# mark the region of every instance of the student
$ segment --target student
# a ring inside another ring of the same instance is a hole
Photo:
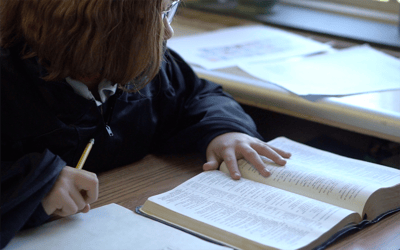
[[[174,34],[170,24],[180,1],[161,0],[1,0],[1,116],[2,121],[1,142],[1,247],[3,248],[20,229],[42,224],[52,215],[66,216],[79,212],[88,212],[98,195],[98,181],[95,173],[131,163],[150,153],[183,153],[196,150],[206,156],[205,170],[217,169],[223,159],[227,162],[232,178],[239,179],[240,175],[237,166],[237,159],[246,158],[265,176],[269,175],[259,155],[267,157],[283,166],[290,154],[270,147],[262,141],[252,120],[230,96],[222,91],[221,87],[208,81],[199,79],[179,55],[167,49],[165,42]],[[95,143],[82,171],[74,168],[90,138],[95,138]]]

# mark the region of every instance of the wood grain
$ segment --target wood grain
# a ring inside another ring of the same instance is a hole
[[[360,250],[365,249],[365,250],[369,249],[396,250],[400,249],[400,213],[396,213],[369,227],[368,227],[357,233],[349,236],[343,239],[331,246],[326,249],[331,250],[346,250],[355,249]]]
[[[98,175],[99,181],[99,199],[91,205],[93,208],[105,205],[111,203],[115,203],[123,206],[134,211],[136,207],[143,204],[148,197],[165,192],[175,187],[194,176],[202,171],[202,165],[204,162],[197,155],[167,156],[162,156],[148,155],[147,157],[133,164],[102,173]]]

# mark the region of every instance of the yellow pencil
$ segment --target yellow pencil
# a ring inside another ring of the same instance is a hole
[[[78,169],[82,169],[83,165],[84,165],[87,158],[91,150],[94,143],[94,139],[91,139],[87,145],[85,149],[80,158],[76,167]]]

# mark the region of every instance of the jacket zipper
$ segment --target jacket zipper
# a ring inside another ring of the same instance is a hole
[[[108,133],[108,134],[110,137],[114,136],[113,132],[110,126],[109,125],[110,122],[112,117],[114,108],[116,101],[121,94],[121,92],[118,88],[117,91],[114,95],[109,98],[112,98],[108,101],[111,101],[108,103],[106,117],[103,116],[105,115],[103,112],[103,107],[101,107],[102,113],[101,111],[104,120],[105,122],[105,128]]]
[[[112,137],[114,135],[109,125],[106,124],[105,127],[110,137]]]
[[[113,100],[109,100],[113,102],[112,103],[110,102],[108,107],[106,108],[108,109],[107,116],[105,119],[105,127],[110,137],[114,136],[114,135],[109,124],[111,120],[113,108],[114,108],[116,98],[111,99]]]

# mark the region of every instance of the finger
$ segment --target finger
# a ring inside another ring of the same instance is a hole
[[[91,203],[95,202],[98,198],[98,180],[96,174],[83,170],[79,170],[83,172],[77,176],[75,183],[78,189],[80,190],[84,190],[86,191],[86,195],[85,199],[86,203]]]
[[[268,146],[280,155],[285,158],[289,158],[291,157],[291,153],[285,151],[275,147],[271,146],[268,145]]]
[[[261,175],[265,177],[269,177],[271,174],[269,170],[267,168],[265,164],[262,160],[258,152],[256,151],[252,148],[248,147],[249,148],[245,148],[241,149],[241,153],[246,160],[256,168]]]
[[[273,149],[268,146],[269,145],[263,144],[258,144],[253,146],[253,147],[257,152],[258,154],[266,157],[270,159],[279,165],[283,166],[286,164],[286,160],[277,152]]]
[[[237,159],[235,153],[230,152],[226,152],[224,156],[223,155],[223,160],[224,160],[229,171],[231,178],[236,180],[240,179],[241,175],[239,169],[238,170]]]
[[[65,215],[61,215],[61,209],[63,208],[65,201],[70,199],[69,195],[68,190],[62,189],[58,187],[53,187],[53,188],[47,196],[42,200],[42,204],[45,211],[48,215],[59,213],[57,215],[63,216]]]
[[[42,206],[44,210],[47,215],[50,215],[54,213],[56,209],[57,208],[53,206],[50,202],[50,201],[46,196],[42,201]]]
[[[77,206],[79,211],[81,211],[87,204],[87,202],[85,200],[85,196],[80,192],[76,189],[72,189],[74,190],[70,190],[70,196]]]
[[[65,195],[64,197],[63,195],[63,199],[60,203],[60,205],[54,213],[56,215],[62,216],[63,217],[75,214],[79,211],[78,207],[73,200],[69,195]]]
[[[207,156],[207,161],[204,165],[203,163],[203,170],[205,171],[214,170],[218,169],[219,165],[219,162],[215,154],[213,153],[209,153],[211,154]]]

